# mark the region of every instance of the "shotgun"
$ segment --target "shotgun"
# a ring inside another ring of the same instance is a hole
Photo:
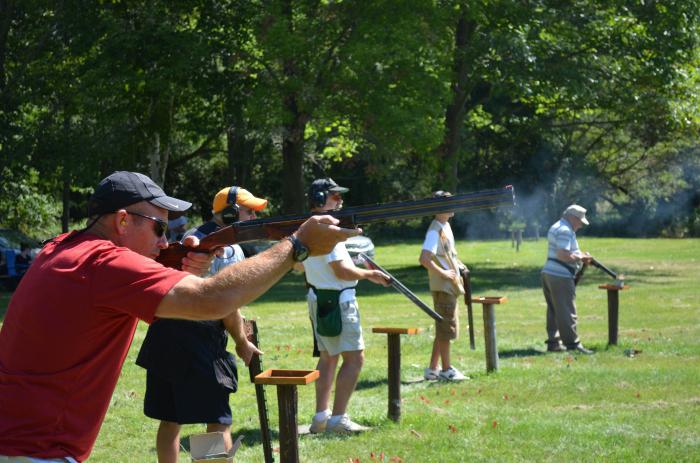
[[[260,424],[261,437],[265,463],[272,463],[274,462],[272,445],[265,390],[263,384],[255,384],[255,391]],[[247,339],[259,349],[258,331],[256,321],[244,319],[244,327]],[[255,377],[262,372],[262,362],[259,354],[254,354],[250,360],[249,367],[250,380],[254,384]]]
[[[443,317],[428,306],[391,274],[380,266],[364,253],[360,253],[359,256],[364,261],[373,269],[379,270],[390,278],[390,285],[399,292],[404,295],[428,315],[438,322],[444,321]]]
[[[341,227],[355,228],[360,225],[391,220],[407,219],[450,212],[474,211],[495,208],[502,206],[514,206],[515,200],[514,187],[510,185],[503,188],[442,197],[402,201],[364,206],[350,207],[335,211],[323,212],[338,219]],[[231,244],[259,239],[280,240],[296,231],[312,214],[305,215],[290,215],[237,222],[212,233],[203,238],[196,248],[185,246],[178,242],[170,243],[167,249],[162,250],[156,260],[166,266],[181,270],[182,258],[189,252],[212,252],[217,249]]]
[[[470,276],[470,272],[466,265],[462,271],[463,284],[465,292],[464,296],[467,309],[468,321],[469,341],[471,350],[475,350],[475,342],[473,320],[472,297],[471,281]]]
[[[621,288],[624,286],[624,276],[613,271],[603,264],[596,259],[591,257],[590,265],[600,269],[611,277],[615,280],[614,285]],[[585,271],[586,265],[584,265],[579,272],[578,271],[574,278],[575,284],[578,284],[583,275]]]

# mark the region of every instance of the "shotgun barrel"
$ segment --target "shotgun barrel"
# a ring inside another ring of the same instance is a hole
[[[515,205],[515,195],[513,186],[509,185],[501,189],[487,190],[450,196],[352,207],[322,213],[333,216],[339,220],[341,227],[354,228],[360,225],[391,220],[401,220],[450,212],[468,212]],[[293,233],[311,214],[304,215],[291,215],[237,222],[229,226],[220,229],[204,237],[196,248],[185,246],[178,242],[170,243],[168,248],[162,250],[156,260],[166,266],[180,269],[182,258],[189,252],[212,252],[218,248],[236,243],[260,239],[279,240]]]
[[[390,285],[400,293],[404,295],[428,315],[435,320],[440,322],[445,321],[443,317],[428,306],[422,301],[411,291],[391,274],[380,266],[364,253],[360,253],[359,256],[362,260],[366,261],[369,265],[375,269],[379,270],[390,278]]]

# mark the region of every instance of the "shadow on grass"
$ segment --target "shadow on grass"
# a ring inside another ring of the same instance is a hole
[[[488,288],[507,288],[511,291],[516,290],[537,289],[541,287],[540,266],[503,267],[489,262],[469,263],[473,294],[478,295]],[[258,300],[262,302],[305,304],[306,289],[304,275],[289,273]],[[428,281],[425,269],[418,265],[387,268],[390,273],[415,293],[428,293]],[[678,276],[672,273],[655,270],[638,271],[632,274],[623,272],[626,269],[615,269],[625,275],[627,284],[664,285],[668,284],[667,279]],[[610,277],[589,267],[581,281],[581,286],[595,286],[611,282]],[[358,285],[359,296],[375,296],[388,293],[395,293],[394,289],[386,288],[361,280]],[[13,293],[6,291],[3,287],[0,291],[0,321],[4,319],[9,301]]]
[[[540,288],[540,267],[502,268],[485,264],[470,266],[472,287],[474,294],[478,294],[480,288],[511,287],[515,286],[525,289]],[[260,298],[261,301],[273,303],[282,302],[304,302],[306,291],[303,275],[289,274],[276,284],[273,288]],[[387,269],[396,278],[414,292],[428,292],[428,280],[426,271],[423,267],[415,265]],[[361,280],[358,285],[358,292],[360,296],[374,296],[396,291],[391,288],[386,288]]]
[[[506,288],[510,291],[516,290],[531,290],[541,288],[541,266],[530,266],[504,267],[485,262],[478,262],[473,264],[469,264],[471,273],[472,293],[478,295],[487,289],[498,288]],[[276,303],[305,303],[306,290],[304,276],[290,273],[259,299],[263,302]],[[389,272],[411,290],[417,293],[428,293],[428,278],[424,268],[417,265],[387,268]],[[644,271],[631,274],[625,274],[628,283],[641,284],[667,284],[664,279],[676,276],[668,272],[650,271]],[[357,288],[359,296],[375,296],[388,293],[395,293],[395,289],[382,287],[366,281],[360,281]],[[581,282],[581,286],[595,286],[612,282],[608,276],[593,269],[588,269]]]
[[[530,348],[526,349],[514,349],[502,351],[499,351],[498,355],[501,358],[525,357],[545,355],[545,352]]]
[[[357,385],[355,390],[361,390],[370,389],[378,387],[387,385],[389,381],[385,379],[379,380],[365,380],[367,379],[358,381]]]

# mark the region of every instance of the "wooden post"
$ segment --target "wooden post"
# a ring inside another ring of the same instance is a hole
[[[270,369],[256,376],[255,384],[273,384],[277,386],[279,420],[280,462],[285,463],[299,463],[298,440],[298,421],[297,406],[298,402],[297,385],[306,385],[319,378],[319,370],[280,370]]]
[[[473,303],[481,303],[483,307],[484,333],[485,345],[486,368],[487,372],[498,371],[498,354],[496,338],[496,331],[495,310],[494,305],[507,302],[507,297],[495,296],[489,296],[487,297],[479,297],[471,299]]]
[[[607,290],[608,312],[608,345],[617,345],[618,335],[619,302],[619,291],[624,290],[629,288],[629,286],[625,285],[621,287],[619,286],[608,284],[603,285],[599,285],[599,289],[603,289]]]
[[[392,328],[378,327],[372,329],[372,333],[380,333],[387,334],[388,346],[388,418],[396,422],[400,421],[401,411],[400,376],[401,364],[400,341],[400,334],[414,335],[421,331],[417,328]]]
[[[281,462],[299,463],[298,440],[298,415],[297,404],[298,398],[296,385],[287,385],[279,384],[277,389],[279,416],[279,428],[280,458]]]

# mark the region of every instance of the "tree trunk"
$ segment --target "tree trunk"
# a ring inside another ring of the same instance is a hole
[[[288,114],[288,122],[284,124],[283,147],[282,145],[283,162],[282,203],[283,213],[292,214],[302,213],[306,203],[304,195],[305,191],[303,180],[304,142],[305,127],[311,117],[299,108],[298,91],[287,90],[283,100],[284,107]],[[298,77],[296,65],[293,59],[286,59],[283,66],[285,79],[289,82],[294,82]],[[290,36],[294,34],[292,1],[284,0],[281,8],[288,25]]]
[[[309,119],[307,115],[298,110],[296,98],[293,94],[285,98],[285,105],[292,118],[291,122],[285,125],[285,131],[282,150],[283,158],[283,170],[284,180],[282,184],[282,197],[283,213],[296,214],[303,212],[305,203],[305,190],[303,182],[304,136],[306,125]]]
[[[253,160],[254,145],[254,141],[248,140],[248,129],[243,117],[242,110],[243,102],[232,100],[227,109],[228,117],[230,124],[226,131],[227,139],[228,180],[234,184],[246,188],[251,188],[250,184]]]
[[[157,184],[162,185],[162,180],[160,177],[160,150],[161,148],[160,135],[157,131],[152,134],[152,148],[149,154],[149,174],[152,180]]]
[[[438,154],[444,161],[445,169],[439,177],[440,183],[439,188],[452,191],[456,191],[458,184],[458,166],[461,143],[461,133],[466,111],[466,104],[469,93],[468,87],[470,74],[468,55],[469,41],[476,29],[476,23],[466,19],[466,12],[462,12],[457,23],[455,34],[455,46],[453,68],[453,81],[451,86],[453,97],[446,110],[445,123],[445,134],[444,139],[438,150]]]

